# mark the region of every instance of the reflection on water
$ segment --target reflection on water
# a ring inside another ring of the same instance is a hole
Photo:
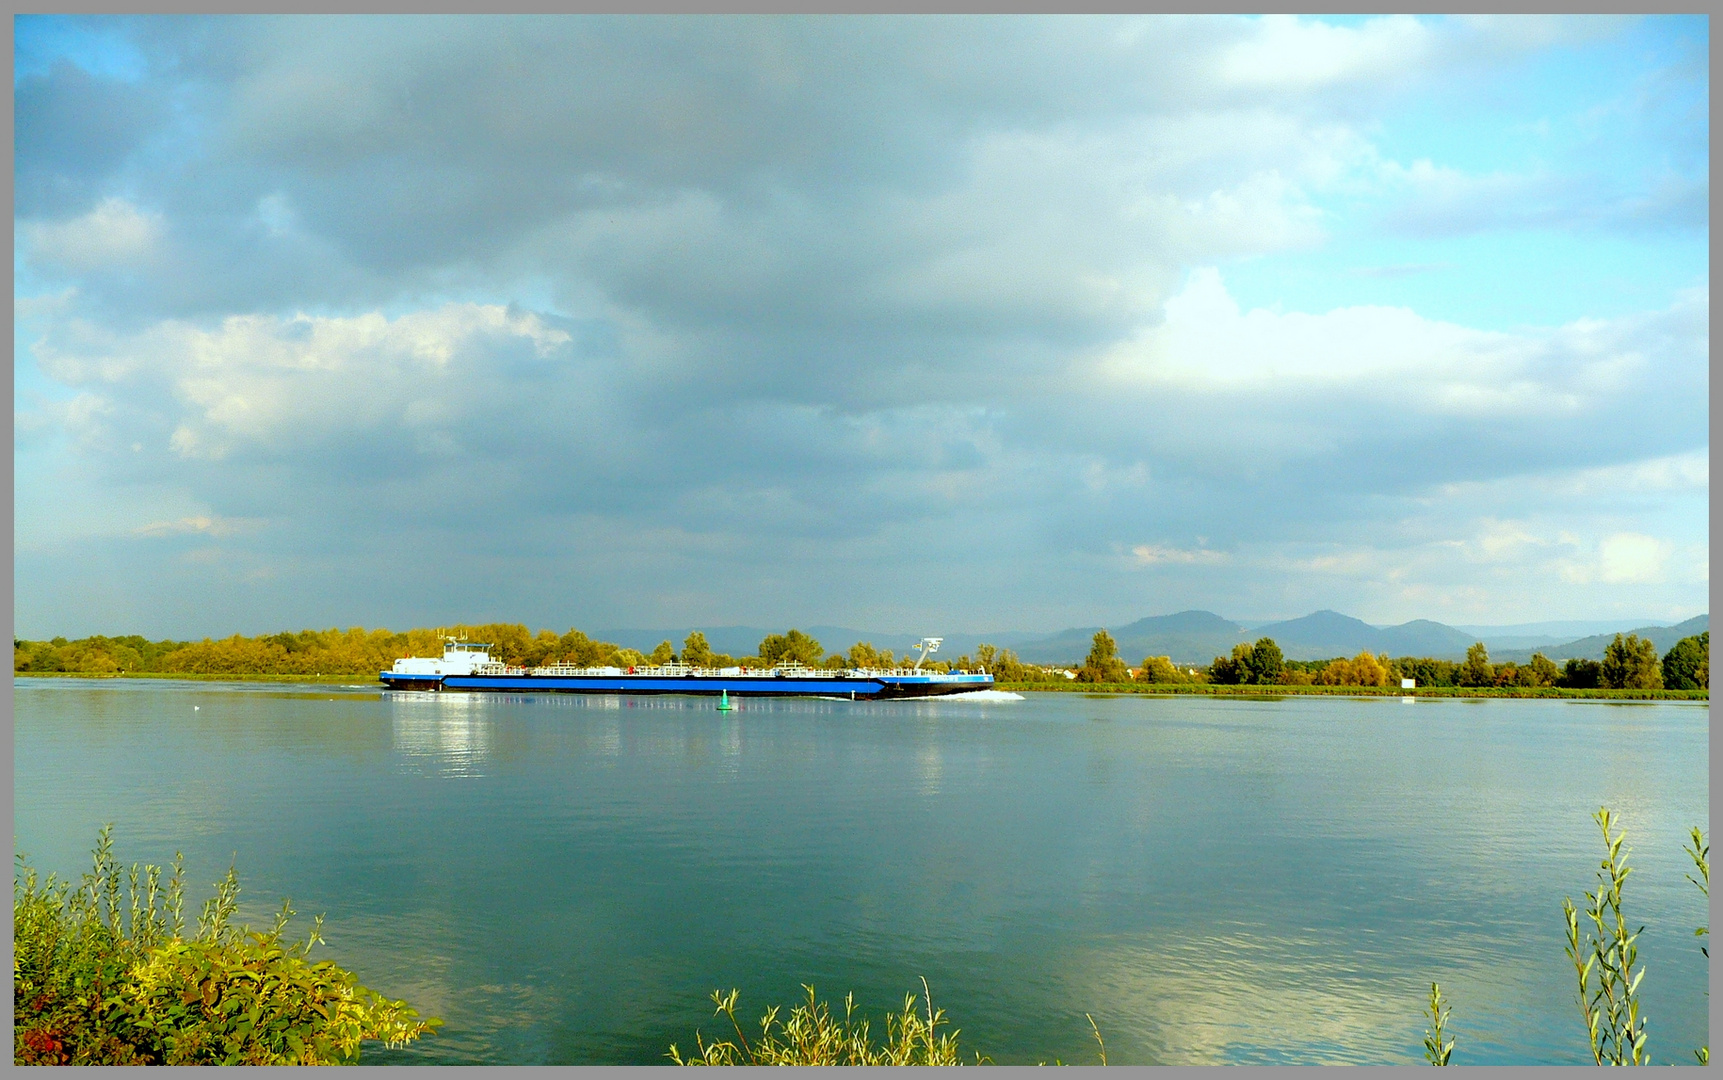
[[[937,795],[940,790],[940,782],[943,776],[943,760],[939,747],[935,744],[924,744],[917,753],[918,775],[919,782],[918,789],[920,795],[927,796]]]
[[[494,721],[487,713],[487,701],[481,696],[431,692],[392,692],[389,697],[394,748],[411,771],[446,777],[483,776],[483,768],[491,753]]]
[[[194,882],[211,882],[234,860],[263,921],[279,896],[328,917],[328,956],[448,1022],[436,1038],[367,1061],[458,1063],[661,1063],[668,1044],[714,1033],[708,991],[738,986],[746,1013],[795,999],[805,981],[840,1000],[847,989],[875,1020],[924,974],[970,1046],[1003,1063],[1093,1062],[1092,1012],[1114,1063],[1419,1062],[1427,984],[1438,979],[1454,1005],[1455,1062],[1588,1062],[1563,949],[1560,900],[1593,886],[1599,840],[1587,814],[1603,803],[1623,813],[1635,872],[1629,884],[1656,1062],[1677,1062],[1706,1039],[1706,965],[1691,930],[1708,919],[1681,848],[1687,826],[1708,820],[1708,709],[1536,701],[1218,700],[1031,694],[1026,701],[741,701],[722,714],[711,699],[433,694],[290,696],[199,687],[58,687],[31,682],[15,688],[15,833],[39,866],[77,876],[100,823],[114,821],[122,858],[164,859],[183,845]]]

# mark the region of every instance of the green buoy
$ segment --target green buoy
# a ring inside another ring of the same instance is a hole
[[[721,697],[717,707],[718,711],[732,711],[732,706],[728,700],[727,693],[727,689],[721,689]]]

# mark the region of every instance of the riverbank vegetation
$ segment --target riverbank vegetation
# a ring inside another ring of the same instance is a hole
[[[1492,664],[1481,641],[1471,646],[1463,663],[1424,657],[1392,657],[1361,652],[1356,657],[1309,661],[1287,660],[1275,640],[1265,637],[1252,644],[1240,643],[1226,656],[1218,656],[1206,667],[1177,666],[1167,656],[1146,657],[1138,668],[1127,668],[1112,637],[1104,630],[1095,633],[1091,650],[1076,672],[1076,682],[1114,687],[1145,683],[1177,693],[1177,688],[1202,686],[1273,687],[1291,692],[1323,692],[1319,688],[1359,690],[1398,688],[1409,678],[1419,690],[1450,688],[1506,691],[1508,696],[1567,696],[1518,693],[1522,691],[1708,691],[1708,632],[1681,640],[1660,660],[1652,643],[1633,635],[1615,635],[1601,662],[1570,658],[1561,668],[1540,653],[1525,664]]]
[[[532,632],[523,624],[490,623],[393,632],[386,629],[305,630],[252,637],[241,635],[198,641],[149,640],[137,635],[14,641],[14,674],[157,675],[192,677],[373,678],[403,656],[438,656],[448,639],[491,643],[494,658],[511,666],[534,667],[553,664],[626,667],[677,662],[698,666],[767,668],[788,662],[835,670],[850,668],[891,668],[911,661],[859,641],[845,651],[827,653],[821,643],[798,629],[765,636],[753,655],[739,657],[714,651],[701,631],[690,632],[679,649],[666,639],[649,654],[592,638],[576,628],[560,634],[547,629]],[[1023,663],[1010,651],[983,644],[975,657],[925,661],[924,670],[985,669],[1014,682],[1043,682],[1068,678],[1063,670]]]
[[[1570,658],[1561,666],[1539,653],[1523,664],[1492,664],[1482,642],[1472,645],[1464,661],[1370,654],[1305,661],[1287,659],[1273,638],[1241,644],[1203,666],[1174,663],[1168,656],[1146,656],[1137,667],[1128,666],[1109,633],[1096,632],[1090,654],[1075,668],[1025,663],[1010,650],[981,643],[971,655],[923,662],[924,670],[986,670],[1005,689],[1107,689],[1115,692],[1224,693],[1214,687],[1272,688],[1285,693],[1398,691],[1404,679],[1413,679],[1418,695],[1463,688],[1466,696],[1556,696],[1709,697],[1709,633],[1683,639],[1659,659],[1652,643],[1633,635],[1615,635],[1601,662]],[[854,668],[888,669],[911,661],[863,641],[829,654],[818,640],[797,629],[764,637],[753,655],[738,657],[713,651],[702,632],[690,632],[679,649],[666,639],[649,654],[591,638],[579,630],[531,632],[525,625],[492,623],[394,632],[383,629],[314,630],[193,642],[150,641],[140,636],[14,641],[14,673],[295,679],[373,678],[403,656],[437,656],[448,638],[491,643],[494,658],[511,665],[633,666],[679,662],[696,666],[765,668],[792,663],[830,670]],[[1590,691],[1633,691],[1629,694],[1594,694]]]
[[[403,1046],[441,1025],[439,1019],[423,1019],[403,1001],[392,1001],[360,985],[353,974],[326,960],[312,962],[306,954],[320,941],[321,917],[304,941],[285,942],[283,933],[294,912],[286,903],[269,931],[232,926],[240,886],[231,868],[203,906],[194,931],[185,933],[183,862],[177,858],[165,882],[162,866],[121,866],[112,855],[111,830],[104,828],[94,851],[94,867],[75,885],[51,874],[43,881],[20,853],[14,857],[14,1064],[133,1065],[304,1065],[357,1063],[363,1043]]]

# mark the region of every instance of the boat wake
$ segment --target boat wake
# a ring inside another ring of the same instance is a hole
[[[1014,692],[994,690],[977,690],[941,695],[930,700],[1024,701],[1024,696]]]

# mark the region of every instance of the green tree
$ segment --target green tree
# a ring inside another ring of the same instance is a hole
[[[1393,666],[1398,672],[1400,677],[1409,677],[1414,679],[1419,687],[1455,686],[1461,666],[1455,662],[1424,657],[1402,657],[1393,661]]]
[[[782,635],[769,635],[761,641],[758,651],[759,658],[768,666],[797,662],[809,666],[816,666],[824,652],[819,642],[797,629],[792,629]]]
[[[1663,681],[1666,688],[1687,690],[1698,689],[1708,689],[1708,668],[1709,634],[1708,630],[1699,635],[1683,638],[1672,647],[1662,660]]]
[[[1469,687],[1481,687],[1493,685],[1495,674],[1493,666],[1489,662],[1487,649],[1482,642],[1478,642],[1467,649],[1466,658],[1459,671],[1458,685]]]
[[[1663,687],[1662,671],[1653,643],[1634,635],[1616,634],[1613,641],[1606,647],[1600,671],[1602,685],[1609,688],[1624,689],[1658,689]]]
[[[1260,684],[1278,683],[1284,669],[1284,659],[1282,651],[1272,638],[1265,637],[1258,640],[1251,649],[1246,665],[1250,672],[1250,682]]]
[[[1210,681],[1219,684],[1240,684],[1249,682],[1253,674],[1250,666],[1254,651],[1251,645],[1243,643],[1234,646],[1230,657],[1216,657],[1210,666],[1209,673]]]
[[[1116,642],[1106,630],[1102,629],[1095,634],[1090,652],[1077,673],[1078,681],[1093,683],[1120,683],[1130,681],[1128,668],[1118,655]]]
[[[1562,674],[1556,685],[1564,688],[1585,689],[1601,687],[1601,665],[1596,661],[1578,658],[1569,658],[1563,665]]]
[[[663,640],[653,651],[647,659],[654,665],[664,665],[672,662],[675,658],[672,643],[668,640]]]
[[[847,653],[847,666],[854,669],[889,670],[895,667],[897,662],[892,650],[877,650],[868,642],[856,642]]]
[[[704,634],[697,630],[691,632],[685,639],[680,657],[682,662],[695,666],[709,666],[713,658],[713,653]]]
[[[1525,667],[1518,669],[1523,685],[1537,687],[1555,686],[1562,673],[1551,660],[1539,651],[1531,659]]]
[[[1006,648],[1000,650],[994,661],[992,671],[997,681],[1006,683],[1049,681],[1054,677],[1048,674],[1046,669],[1021,662],[1013,650]]]

